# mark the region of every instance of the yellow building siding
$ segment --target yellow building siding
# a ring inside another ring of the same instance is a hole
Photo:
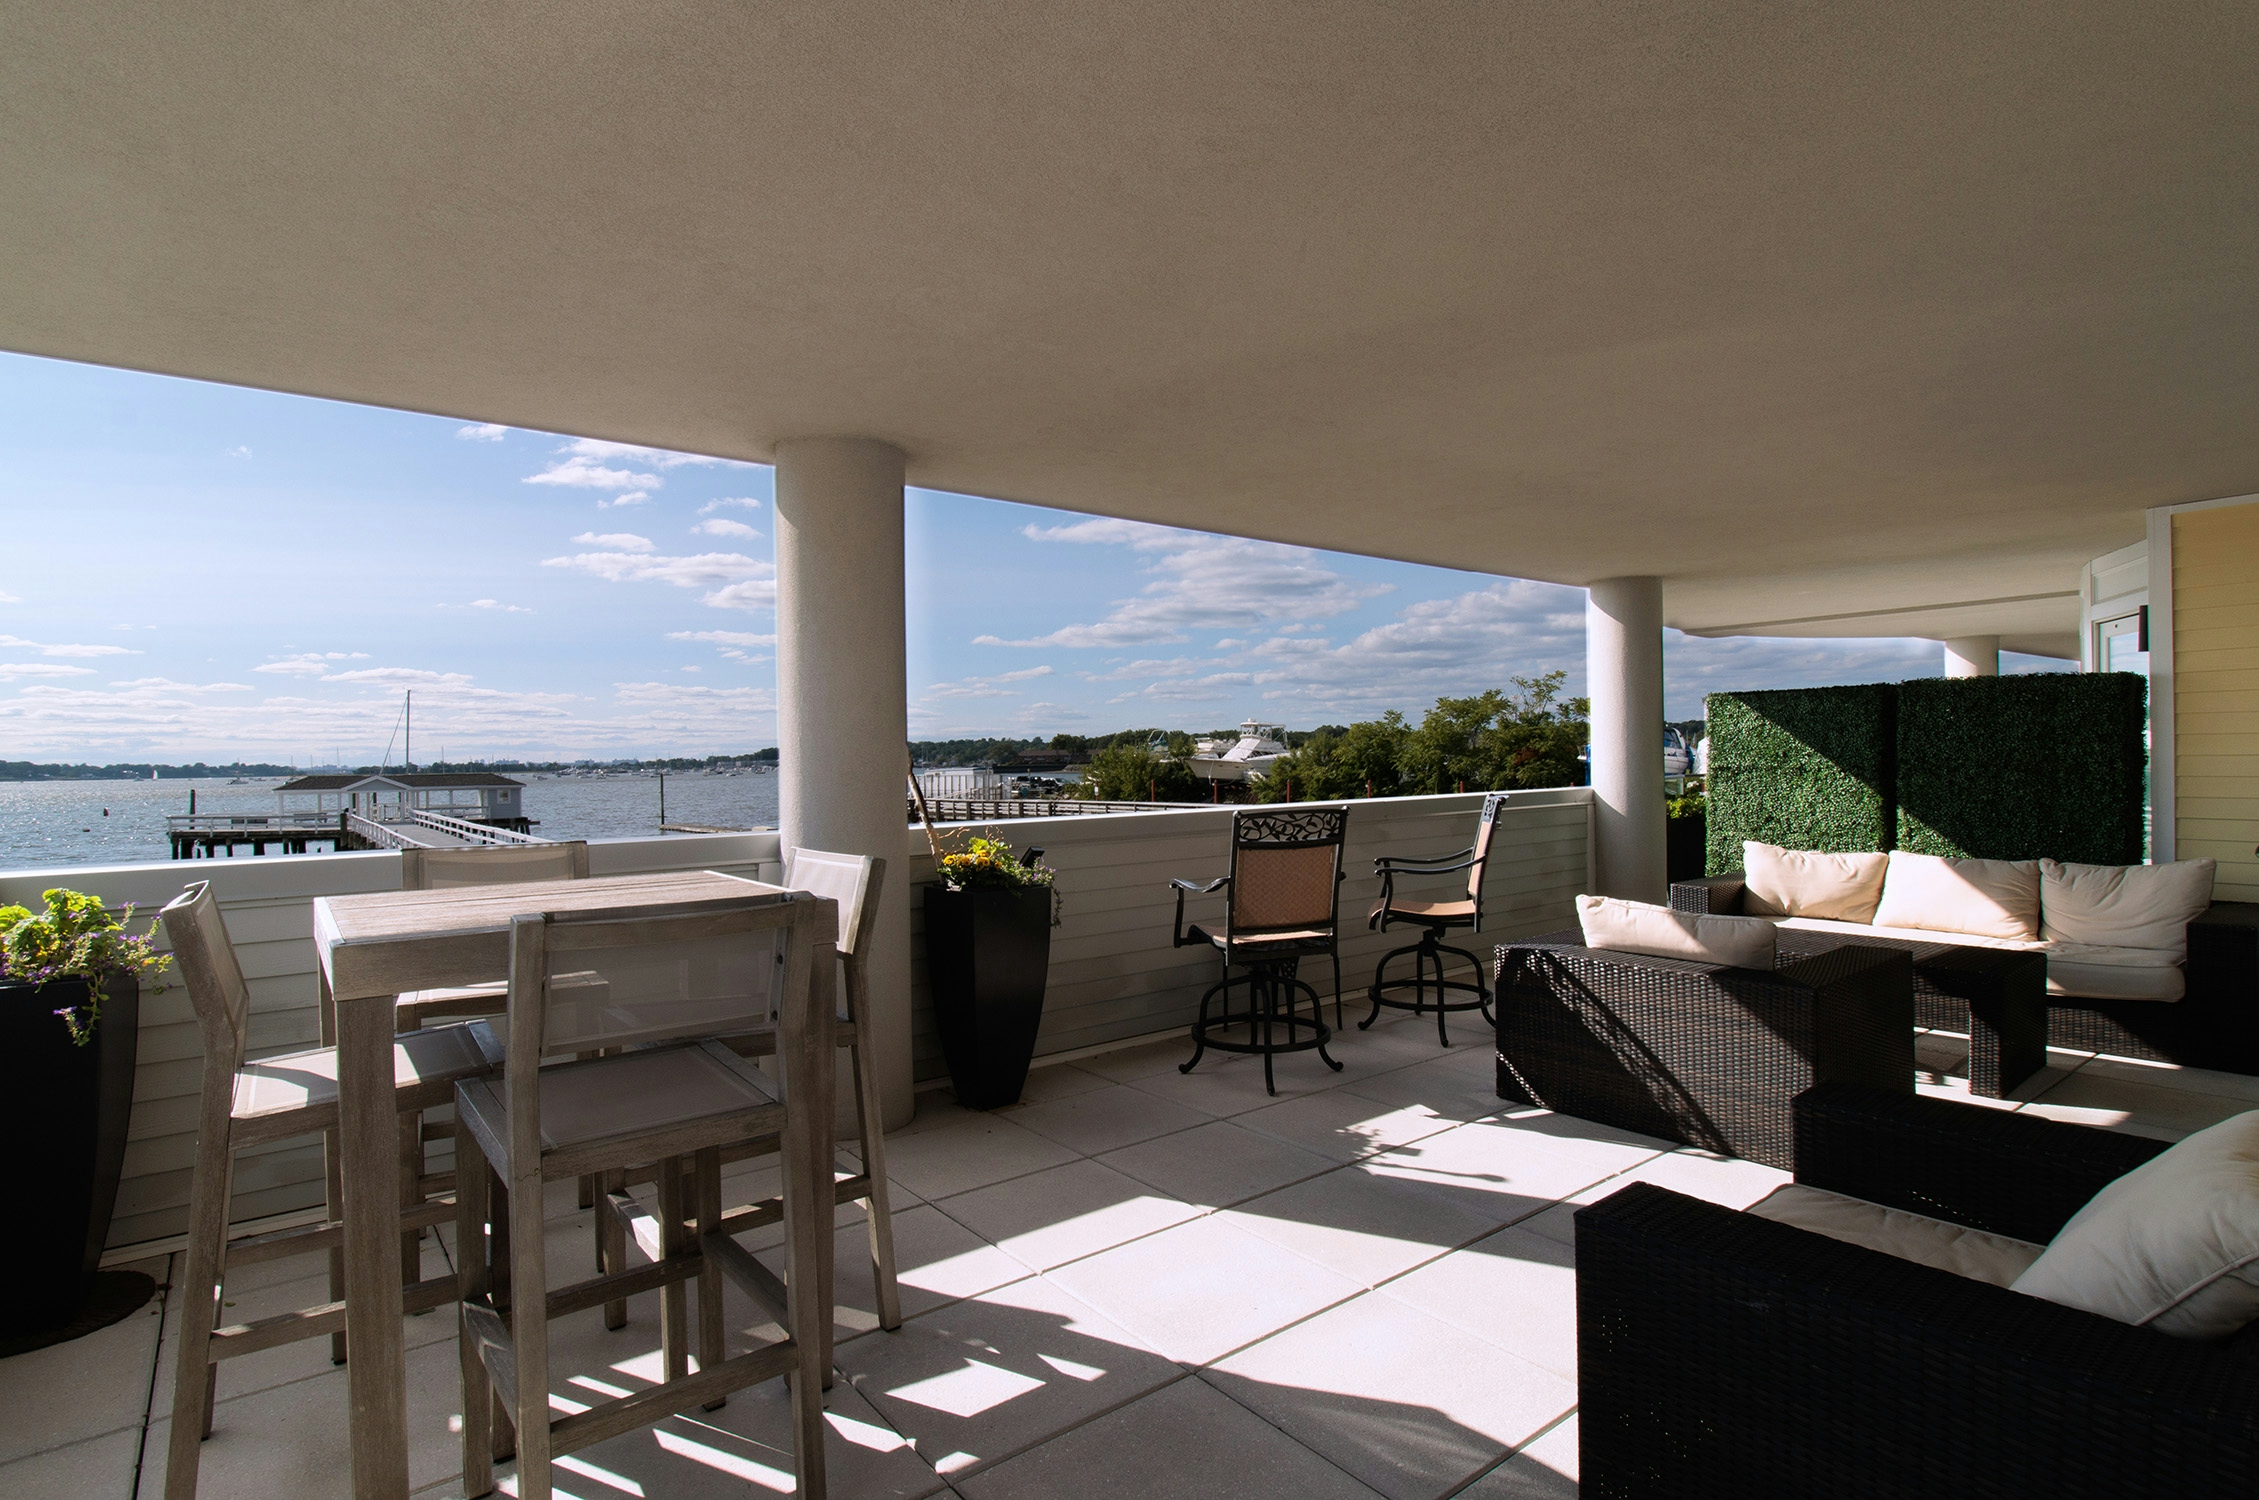
[[[2259,902],[2259,689],[2259,504],[2180,512],[2172,518],[2175,826],[2176,853],[2182,858],[2210,857],[2219,861],[2218,898]]]

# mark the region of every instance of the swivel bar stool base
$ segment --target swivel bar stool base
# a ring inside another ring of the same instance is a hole
[[[1368,996],[1373,1008],[1369,1016],[1357,1023],[1360,1030],[1368,1029],[1377,1021],[1383,1007],[1406,1010],[1422,1015],[1432,1008],[1436,1013],[1439,1041],[1448,1048],[1447,1014],[1457,1012],[1480,1011],[1486,1023],[1495,1029],[1489,986],[1483,981],[1482,965],[1471,952],[1440,943],[1441,930],[1429,929],[1418,944],[1393,950],[1382,958]],[[1443,956],[1447,954],[1467,961],[1475,975],[1474,983],[1444,978]],[[1408,953],[1414,958],[1415,976],[1390,980],[1385,977],[1390,963]],[[1471,995],[1472,999],[1452,1000],[1447,997],[1453,991]],[[1398,992],[1411,991],[1412,999],[1399,998]]]
[[[1271,1058],[1277,1053],[1316,1050],[1330,1069],[1339,1072],[1344,1065],[1324,1050],[1333,1033],[1322,1021],[1322,1000],[1315,988],[1297,977],[1298,956],[1288,956],[1250,963],[1245,974],[1222,980],[1203,994],[1200,1011],[1191,1031],[1196,1048],[1192,1058],[1180,1066],[1180,1073],[1189,1074],[1209,1049],[1262,1056],[1267,1093],[1277,1095]],[[1248,1009],[1244,1017],[1234,1019],[1230,1007],[1230,988],[1236,984],[1248,985]],[[1247,1027],[1247,1041],[1226,1041],[1211,1034],[1214,1030],[1228,1030],[1239,1023]],[[1308,992],[1313,1017],[1301,1018],[1295,1008],[1297,991]],[[1211,1022],[1208,1012],[1210,999],[1222,995],[1222,1014]],[[1286,1038],[1278,1040],[1275,1030],[1283,1028]]]

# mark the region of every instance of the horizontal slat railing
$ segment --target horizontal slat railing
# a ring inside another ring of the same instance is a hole
[[[195,880],[211,880],[251,991],[250,1050],[254,1057],[319,1045],[317,984],[311,909],[312,898],[399,889],[399,854],[382,851],[233,860],[185,861],[0,873],[0,904],[38,904],[40,891],[59,886],[96,893],[113,907],[136,904],[135,932],[166,902]],[[202,1064],[199,1038],[186,992],[178,984],[142,998],[134,1104],[126,1162],[110,1237],[113,1247],[161,1241],[184,1230]],[[592,875],[708,869],[774,880],[782,874],[776,833],[754,832],[591,842]],[[239,1223],[319,1206],[322,1170],[319,1146],[291,1142],[241,1154],[236,1171],[232,1215]]]

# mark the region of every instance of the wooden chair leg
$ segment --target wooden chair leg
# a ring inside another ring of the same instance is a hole
[[[514,1257],[511,1218],[511,1195],[489,1163],[481,1168],[488,1174],[488,1254],[490,1295],[497,1307],[506,1311],[513,1306]],[[493,1409],[496,1415],[492,1457],[495,1463],[509,1462],[515,1455],[518,1412],[500,1398],[498,1387]]]
[[[890,1331],[898,1329],[902,1320],[891,1219],[890,1195],[884,1158],[883,1117],[874,1069],[866,1069],[858,1024],[858,1043],[849,1049],[862,1167],[871,1184],[863,1204],[866,1212],[870,1255],[880,1328]]]
[[[659,1164],[657,1178],[657,1211],[662,1259],[688,1253],[682,1157],[671,1157]],[[688,1374],[688,1335],[685,1285],[681,1281],[669,1281],[660,1287],[663,1380],[679,1380]]]
[[[611,1208],[608,1199],[608,1193],[626,1190],[627,1174],[623,1169],[603,1174],[599,1187],[603,1190],[597,1197],[595,1230],[598,1241],[599,1270],[605,1274],[627,1269],[627,1226]],[[607,1330],[619,1330],[626,1326],[628,1319],[628,1304],[625,1298],[604,1304],[604,1325]]]
[[[492,1284],[486,1241],[486,1222],[490,1204],[490,1167],[460,1119],[455,1130],[455,1157],[457,1177],[456,1228],[457,1287],[460,1301],[468,1303],[489,1294]],[[458,1308],[458,1337],[462,1408],[462,1467],[465,1496],[472,1500],[494,1491],[493,1452],[494,1437],[492,1384],[467,1319]]]
[[[701,1369],[713,1369],[725,1359],[725,1317],[723,1276],[716,1261],[703,1257],[698,1279],[698,1353]],[[718,1231],[722,1212],[720,1180],[720,1148],[710,1146],[695,1153],[694,1174],[696,1220],[690,1244],[702,1248],[705,1234]],[[726,1404],[726,1396],[705,1404],[703,1410],[714,1411]]]
[[[787,1332],[796,1345],[797,1364],[787,1377],[793,1409],[797,1494],[804,1497],[824,1496],[826,1422],[822,1396],[830,1382],[831,1307],[825,1297],[804,1295],[821,1281],[808,1273],[821,1237],[829,1238],[833,1201],[830,1153],[817,1145],[830,1131],[798,1120],[788,1122],[779,1155],[785,1209]]]
[[[551,1493],[550,1425],[548,1387],[545,1243],[543,1229],[543,1183],[537,1162],[529,1166],[516,1164],[509,1194],[512,1269],[510,1329],[515,1359],[517,1493],[521,1500],[547,1500]]]
[[[323,1131],[323,1145],[325,1176],[325,1212],[328,1222],[337,1223],[342,1221],[342,1186],[340,1145],[337,1130],[332,1129]],[[326,1254],[329,1298],[334,1303],[345,1299],[344,1251],[341,1243],[329,1248]],[[337,1366],[346,1363],[349,1354],[347,1335],[342,1329],[330,1336],[331,1361]]]
[[[225,1127],[201,1132],[192,1178],[190,1224],[181,1288],[180,1342],[176,1356],[176,1378],[167,1463],[166,1500],[195,1500],[200,1457],[199,1446],[209,1429],[214,1373],[210,1359],[211,1337],[218,1311],[226,1235],[229,1188],[229,1148]]]
[[[404,1211],[416,1208],[424,1200],[420,1183],[424,1168],[424,1152],[422,1138],[422,1115],[420,1111],[407,1111],[398,1114],[398,1202]],[[422,1281],[421,1229],[403,1229],[400,1241],[400,1268],[403,1286]]]

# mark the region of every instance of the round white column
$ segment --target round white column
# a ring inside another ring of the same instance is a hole
[[[1999,675],[2000,638],[1996,636],[1971,636],[1946,639],[1943,643],[1944,674],[1947,678],[1990,677]]]
[[[781,824],[784,845],[883,857],[887,867],[868,969],[874,1046],[865,1051],[866,1066],[876,1066],[887,1129],[907,1124],[914,1112],[910,1010],[908,834],[903,812],[907,746],[904,569],[904,454],[889,443],[863,438],[804,438],[779,443],[776,453],[777,662]]]
[[[1589,587],[1587,611],[1587,672],[1590,713],[1591,779],[1596,801],[1595,821],[1597,894],[1657,903],[1667,899],[1665,805],[1662,764],[1663,682],[1661,581],[1653,576],[1600,580]]]

